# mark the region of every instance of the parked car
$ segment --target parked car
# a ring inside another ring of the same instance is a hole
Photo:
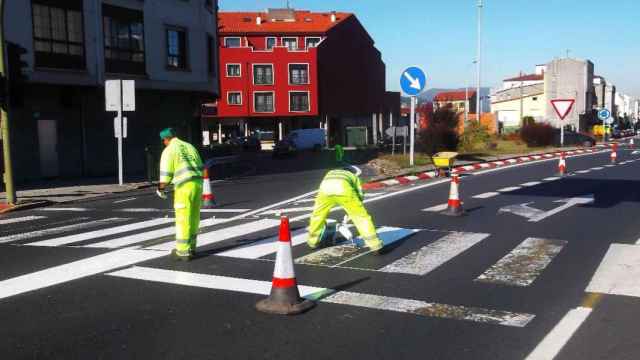
[[[591,147],[595,146],[596,142],[595,138],[588,134],[565,130],[564,133],[564,146],[578,146]],[[560,146],[560,130],[555,128],[554,137],[554,146]]]
[[[263,150],[272,150],[275,144],[275,135],[273,131],[268,131],[256,130],[253,135],[256,139],[260,142],[262,151]]]
[[[309,129],[300,129],[291,131],[282,141],[277,142],[273,149],[275,157],[288,154],[303,150],[309,150],[320,151],[325,145],[325,130],[320,128],[313,128]]]

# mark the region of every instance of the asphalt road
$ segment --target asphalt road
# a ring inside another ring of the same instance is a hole
[[[0,218],[0,330],[2,359],[353,359],[636,359],[640,357],[637,316],[640,311],[640,256],[635,257],[640,226],[634,214],[640,211],[640,156],[623,149],[617,165],[609,167],[609,152],[567,159],[569,176],[556,178],[557,159],[468,174],[462,178],[460,192],[467,215],[451,218],[440,213],[449,193],[448,180],[433,180],[368,192],[366,203],[390,251],[383,256],[335,251],[323,257],[303,244],[314,189],[323,175],[323,169],[260,175],[212,184],[220,206],[203,214],[198,258],[188,263],[172,262],[167,255],[172,246],[171,204],[143,191],[55,208],[24,211]],[[280,213],[292,217],[297,280],[304,295],[318,299],[318,306],[303,315],[293,317],[259,314],[253,307],[268,289],[274,267],[274,242]],[[330,217],[342,219],[339,210]]]

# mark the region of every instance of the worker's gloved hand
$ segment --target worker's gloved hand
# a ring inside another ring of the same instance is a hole
[[[168,198],[167,194],[165,190],[162,190],[158,188],[156,191],[157,196],[161,198],[162,199],[166,200]]]

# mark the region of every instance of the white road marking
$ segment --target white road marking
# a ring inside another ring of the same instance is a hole
[[[314,207],[292,207],[294,208],[289,208],[270,210],[266,211],[260,214],[261,215],[269,215],[284,214],[288,213],[299,212],[312,211]]]
[[[1,281],[0,282],[0,300],[8,297],[66,282],[93,275],[141,262],[157,258],[168,255],[168,252],[136,250],[132,249],[122,249],[117,251],[111,252],[50,268]]]
[[[594,167],[590,169],[593,171],[597,171],[602,170],[605,168],[601,167]]]
[[[521,184],[520,186],[526,187],[530,187],[539,185],[543,182],[537,181],[532,181],[534,182],[529,182]]]
[[[584,205],[593,203],[595,200],[593,195],[557,200],[553,203],[564,203],[564,204],[548,211],[544,211],[530,206],[533,202],[505,206],[499,209],[498,213],[510,213],[527,218],[529,222],[538,222],[577,205]]]
[[[608,164],[603,166],[607,168],[613,167],[616,165]],[[621,164],[623,164],[622,162]]]
[[[109,218],[107,219],[102,219],[94,221],[85,222],[59,227],[46,229],[0,237],[0,243],[4,243],[16,241],[38,237],[55,235],[66,232],[81,229],[89,228],[127,220],[123,218]],[[77,221],[83,221],[90,218],[78,218]]]
[[[201,209],[200,212],[203,213],[242,213],[250,211],[252,209],[232,209],[218,208],[214,208],[212,209]]]
[[[581,171],[576,171],[576,173],[581,174],[585,174],[591,172],[591,170],[579,170]]]
[[[638,239],[635,244],[638,245],[640,245],[640,239]]]
[[[543,181],[551,182],[552,181],[560,180],[562,178],[558,177],[547,177],[549,178],[544,178]]]
[[[0,225],[4,225],[9,224],[36,220],[46,218],[45,216],[24,216],[26,217],[12,218],[8,219],[0,220]]]
[[[588,317],[591,313],[592,309],[584,307],[578,307],[578,308],[570,310],[562,319],[542,341],[527,357],[525,360],[551,360],[555,358],[577,330]]]
[[[489,237],[491,234],[477,233],[454,232],[447,235],[430,244],[425,246],[418,250],[380,269],[381,272],[398,273],[402,273],[423,276],[434,270],[470,248],[481,241]]]
[[[501,189],[497,190],[497,191],[502,193],[506,192],[510,192],[514,191],[519,190],[522,188],[518,186],[514,186],[512,187],[508,187]]]
[[[277,246],[278,236],[275,236],[250,244],[216,254],[219,256],[248,259],[255,259],[275,253],[277,250]],[[300,245],[307,242],[308,237],[308,231],[305,229],[292,232],[292,246]]]
[[[504,326],[525,327],[536,315],[452,305],[432,303],[416,300],[342,291],[338,292],[332,289],[317,287],[298,285],[300,295],[305,298],[320,302],[353,306],[377,310],[381,310],[412,314],[419,316],[434,317],[478,322]],[[271,282],[239,278],[176,271],[136,266],[129,268],[109,273],[105,275],[124,278],[157,282],[170,284],[244,293],[266,296],[271,292]]]
[[[473,196],[473,198],[480,199],[486,199],[494,197],[498,195],[500,195],[500,193],[496,192],[488,192],[486,193],[485,193]]]
[[[60,211],[79,212],[85,212],[90,210],[86,208],[61,207],[44,207],[46,208],[36,209],[39,211]]]
[[[103,237],[141,229],[164,224],[174,222],[176,219],[166,218],[162,218],[125,225],[77,234],[51,239],[30,243],[25,245],[38,246],[59,246],[73,243],[91,239],[95,239]]]
[[[446,210],[448,207],[448,203],[443,203],[445,204],[442,204],[430,207],[422,210],[422,211],[429,212],[440,212]]]
[[[135,212],[133,213],[140,212],[162,212],[173,211],[173,209],[168,209],[150,208],[127,208],[123,209],[117,209],[117,211],[124,212]]]
[[[132,198],[129,198],[121,200],[115,201],[114,200],[113,204],[117,204],[131,201],[138,199],[135,197]]]
[[[172,209],[146,208],[126,208],[124,209],[116,209],[116,211],[125,212],[131,212],[135,213],[146,212],[173,212],[176,210]],[[201,209],[200,212],[203,213],[242,213],[252,210],[250,209],[234,209],[216,208],[211,209]]]
[[[601,293],[636,297],[640,297],[640,246],[629,244],[620,244],[614,243],[609,248],[604,258],[599,266],[585,291],[593,293]]]
[[[513,286],[529,286],[544,270],[558,254],[566,244],[566,241],[534,238],[528,238],[495,264],[477,278],[475,281]]]

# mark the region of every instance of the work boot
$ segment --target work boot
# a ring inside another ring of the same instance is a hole
[[[334,239],[336,231],[336,227],[335,224],[327,224],[322,231],[320,235],[320,242],[315,246],[308,245],[312,249],[318,249],[333,246],[335,243]]]
[[[173,249],[170,255],[173,260],[176,260],[188,262],[188,261],[192,260],[193,256],[191,252],[186,255],[182,255],[178,253],[176,249]]]

